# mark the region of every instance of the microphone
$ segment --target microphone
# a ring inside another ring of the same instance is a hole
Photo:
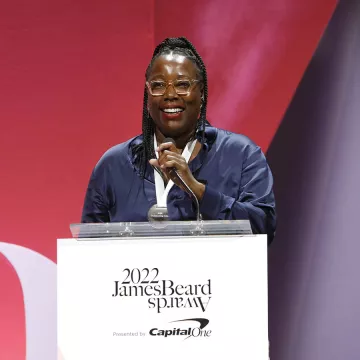
[[[177,168],[168,168],[170,175],[176,177],[182,185],[186,190],[186,192],[190,195],[192,199],[195,204],[197,216],[197,222],[199,223],[202,219],[200,212],[200,208],[198,200],[194,193],[182,178],[181,176],[176,169]],[[164,139],[162,143],[167,143],[171,142],[172,143],[176,146],[176,144],[175,140],[169,137],[168,137]]]
[[[184,187],[186,187],[186,185],[182,178],[181,177],[178,173],[176,169],[177,168],[169,168],[167,169],[170,174],[171,175],[177,177]],[[163,141],[162,143],[172,143],[176,148],[176,143],[174,139],[169,137],[166,137]]]

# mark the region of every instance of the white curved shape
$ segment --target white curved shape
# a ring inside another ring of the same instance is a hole
[[[49,360],[57,358],[57,302],[56,283],[57,275],[55,263],[42,255],[34,251],[27,248],[12,244],[0,242],[0,251],[8,260],[14,268],[20,280],[24,296],[26,327],[26,360]]]
[[[62,354],[60,349],[58,347],[58,356],[57,360],[65,360]]]

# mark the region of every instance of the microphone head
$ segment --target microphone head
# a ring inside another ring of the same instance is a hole
[[[170,142],[173,143],[176,147],[176,143],[175,140],[169,137],[166,137],[163,141],[162,143],[166,143]]]

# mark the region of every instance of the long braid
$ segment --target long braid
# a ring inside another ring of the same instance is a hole
[[[155,48],[152,59],[146,71],[145,77],[148,78],[154,61],[160,56],[171,52],[180,54],[188,58],[198,67],[200,76],[203,84],[203,94],[200,112],[200,117],[198,121],[196,131],[202,130],[202,143],[205,143],[205,127],[208,122],[206,116],[208,93],[207,75],[206,68],[202,59],[191,42],[183,36],[178,38],[167,38]],[[135,151],[139,153],[140,169],[140,175],[144,177],[147,162],[151,159],[156,157],[153,145],[154,125],[147,108],[148,96],[147,89],[145,85],[144,93],[142,126],[143,142],[136,147]]]
[[[154,124],[151,118],[147,108],[148,96],[146,85],[144,90],[143,113],[142,130],[143,136],[144,152],[144,156],[145,160],[141,159],[141,176],[144,176],[146,165],[146,161],[156,157],[155,150],[154,150],[152,138],[154,133]]]
[[[198,124],[198,129],[202,128],[203,132],[202,134],[203,138],[203,143],[204,141],[205,131],[205,127],[207,122],[206,117],[207,104],[208,94],[207,73],[205,65],[201,57],[193,45],[189,40],[184,37],[180,37],[181,40],[185,42],[194,54],[196,57],[199,64],[197,64],[200,69],[203,82],[203,90],[204,94],[203,98],[202,105],[200,112],[200,118]]]

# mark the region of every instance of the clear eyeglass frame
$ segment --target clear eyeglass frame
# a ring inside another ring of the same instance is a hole
[[[172,85],[177,95],[183,96],[187,96],[191,93],[194,84],[201,82],[201,80],[193,79],[178,79],[171,81],[157,80],[147,81],[146,84],[147,87],[149,92],[152,96],[163,96],[170,85]],[[152,83],[165,83],[165,87],[164,87],[162,92],[160,93],[154,93],[151,87]],[[178,89],[177,90],[176,83],[180,83],[178,82],[188,82],[190,83],[189,88],[187,91],[182,91]]]

